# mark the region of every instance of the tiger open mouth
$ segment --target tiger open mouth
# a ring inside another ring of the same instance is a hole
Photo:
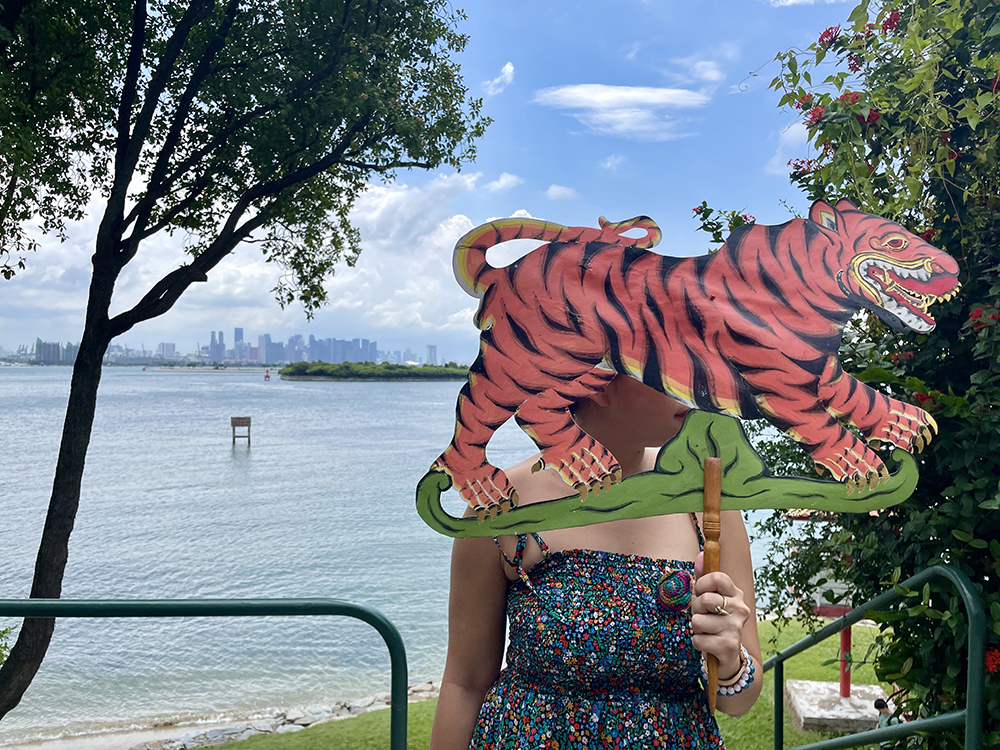
[[[899,319],[911,330],[921,333],[932,331],[936,323],[927,310],[931,304],[950,300],[957,294],[961,285],[954,277],[933,272],[930,259],[922,259],[903,264],[892,262],[883,258],[873,258],[869,257],[858,263],[856,272],[862,285],[877,293],[885,310]]]

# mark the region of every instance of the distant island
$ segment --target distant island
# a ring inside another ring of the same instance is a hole
[[[321,362],[294,362],[278,371],[282,380],[335,380],[358,381],[441,380],[465,380],[468,375],[468,368],[459,366],[453,362],[449,362],[442,366],[435,365],[407,366],[385,362],[378,364],[370,362],[348,362],[332,364]]]

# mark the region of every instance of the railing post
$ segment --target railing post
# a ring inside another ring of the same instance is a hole
[[[851,650],[851,625],[840,631],[840,696],[844,698],[850,698],[851,694],[851,675],[850,670],[851,662],[847,660],[850,658]]]
[[[784,727],[783,714],[784,705],[783,698],[783,688],[784,684],[783,671],[783,661],[779,659],[774,663],[773,672],[773,678],[775,683],[774,692],[774,704],[775,708],[774,721],[774,746],[775,750],[783,750],[783,725]]]

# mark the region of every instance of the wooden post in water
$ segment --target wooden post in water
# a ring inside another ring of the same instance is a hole
[[[237,439],[238,438],[246,438],[248,447],[250,447],[250,437],[251,417],[231,417],[232,437],[232,443],[234,447]],[[237,434],[237,427],[246,427],[246,434]]]
[[[716,457],[706,457],[704,467],[704,500],[702,524],[704,539],[703,574],[720,571],[721,552],[719,541],[721,529],[721,460]],[[707,688],[710,711],[715,714],[718,685],[718,659],[712,654],[707,654],[708,683]]]

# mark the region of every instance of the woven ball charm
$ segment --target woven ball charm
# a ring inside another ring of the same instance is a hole
[[[687,608],[690,604],[693,581],[693,576],[686,570],[667,569],[663,574],[657,586],[657,597],[659,605],[662,609],[672,612],[679,612]]]

